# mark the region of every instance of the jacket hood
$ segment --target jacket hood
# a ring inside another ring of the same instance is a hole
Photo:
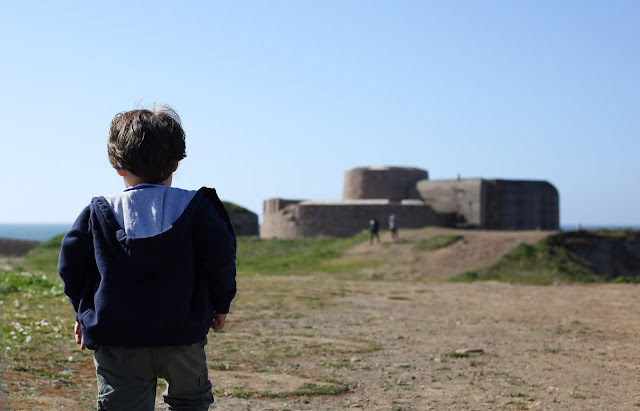
[[[169,259],[173,258],[175,251],[191,241],[192,226],[197,215],[205,208],[213,205],[218,213],[226,222],[232,233],[233,229],[228,214],[212,188],[202,188],[197,191],[189,191],[160,186],[153,186],[148,188],[123,192],[124,195],[93,198],[91,204],[93,211],[92,231],[104,241],[111,244],[110,249],[123,268],[127,270],[129,276],[145,279],[160,271]]]
[[[162,185],[140,184],[113,195],[104,196],[120,226],[128,237],[136,238],[143,237],[151,237],[169,229],[184,211],[196,193],[196,191],[189,191]]]

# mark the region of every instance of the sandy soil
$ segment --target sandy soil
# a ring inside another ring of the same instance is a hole
[[[402,230],[399,243],[392,244],[388,233],[382,233],[382,242],[372,244],[364,243],[351,248],[345,254],[344,259],[348,260],[357,259],[376,259],[382,262],[381,266],[363,271],[374,278],[389,280],[412,280],[423,281],[446,280],[457,274],[471,269],[489,265],[522,242],[533,243],[553,233],[549,231],[509,231],[465,230],[429,228],[416,230]],[[413,252],[413,245],[418,241],[445,234],[461,235],[463,239],[448,247],[428,252]]]
[[[411,249],[417,240],[444,233],[461,233],[456,230],[403,230],[401,244],[390,244],[388,238],[383,238],[383,244],[363,244],[350,249],[345,259],[377,258],[386,263],[365,272],[380,281],[341,283],[343,294],[333,297],[330,304],[322,309],[307,309],[297,318],[234,322],[232,314],[227,333],[247,333],[260,328],[275,339],[298,335],[312,326],[314,338],[346,343],[372,342],[380,349],[359,353],[357,348],[337,350],[327,343],[327,352],[305,357],[281,358],[277,368],[282,372],[321,381],[336,380],[348,384],[348,392],[342,395],[309,397],[303,401],[288,399],[236,399],[219,395],[215,401],[219,410],[334,410],[348,408],[372,410],[472,410],[503,409],[534,410],[631,410],[640,408],[640,395],[637,390],[640,361],[637,345],[640,335],[640,295],[636,285],[560,285],[549,287],[512,285],[496,283],[454,284],[440,281],[465,270],[489,264],[521,242],[534,242],[550,233],[470,231],[464,232],[464,239],[445,249],[417,253]],[[316,290],[328,287],[332,280],[319,276],[297,280],[299,287]],[[233,378],[220,371],[211,373],[214,385],[225,388]],[[326,364],[339,365],[327,370]]]
[[[330,378],[348,383],[349,393],[337,396],[311,397],[308,404],[288,400],[234,399],[218,396],[217,408],[227,410],[332,410],[346,408],[361,408],[369,410],[529,409],[534,410],[614,410],[637,409],[640,399],[637,389],[640,363],[637,346],[640,335],[640,303],[637,287],[630,285],[563,286],[543,287],[510,285],[493,283],[463,284],[425,284],[380,283],[363,287],[362,292],[335,299],[336,305],[327,310],[309,310],[304,318],[268,321],[272,334],[293,333],[308,324],[317,325],[317,335],[340,341],[375,341],[381,349],[372,352],[353,354],[345,352],[282,360],[279,369],[284,370],[296,369],[310,378]],[[228,333],[242,332],[260,324],[243,323],[241,327],[230,323]],[[213,372],[213,383],[224,387],[229,379],[221,372]],[[328,363],[347,363],[345,367],[323,372],[319,366]],[[449,355],[458,350],[473,350],[468,357],[454,358]]]
[[[640,410],[640,394],[637,389],[640,363],[637,346],[640,339],[640,294],[636,285],[560,285],[545,287],[487,283],[461,284],[438,281],[470,268],[489,263],[521,241],[534,241],[549,233],[465,232],[463,240],[444,250],[416,252],[411,250],[415,241],[443,231],[431,230],[401,231],[404,243],[360,245],[348,251],[347,259],[378,258],[387,262],[362,274],[377,281],[346,281],[324,275],[297,277],[240,278],[239,293],[224,333],[211,334],[207,348],[212,383],[217,391],[214,410],[338,410],[348,408],[376,410]],[[52,388],[33,401],[10,405],[15,409],[74,409],[74,402],[52,383]],[[310,382],[315,388],[325,385],[347,385],[347,391],[337,395],[289,396],[282,398],[259,398],[266,393],[292,392]],[[77,389],[89,390],[94,377],[90,363],[76,370]],[[248,398],[236,398],[239,392],[258,393]],[[159,388],[158,405],[162,402]]]

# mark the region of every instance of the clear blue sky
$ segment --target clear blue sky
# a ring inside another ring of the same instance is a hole
[[[467,177],[549,180],[560,192],[561,224],[640,224],[640,2],[634,1],[280,1],[143,2],[3,2],[0,18],[0,152],[2,156],[0,222],[72,222],[91,197],[120,191],[124,185],[106,159],[108,123],[117,112],[161,103],[171,104],[182,117],[187,136],[187,155],[175,176],[173,185],[189,189],[213,185],[224,200],[234,201],[261,214],[263,200],[274,197],[331,200],[341,199],[344,170],[369,165],[413,166],[427,169],[432,179]]]

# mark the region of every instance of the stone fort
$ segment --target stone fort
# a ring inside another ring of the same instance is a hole
[[[260,230],[260,238],[345,237],[354,235],[367,229],[369,220],[375,216],[384,230],[389,215],[396,214],[400,228],[419,228],[431,226],[509,230],[555,230],[559,228],[559,198],[556,187],[545,181],[486,179],[479,178],[443,180],[429,180],[427,170],[405,167],[359,167],[345,171],[342,201],[317,201],[274,198],[264,201],[263,220]]]

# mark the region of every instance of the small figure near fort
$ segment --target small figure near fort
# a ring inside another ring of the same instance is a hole
[[[169,107],[162,106],[147,110],[135,110],[118,114],[111,122],[108,141],[108,160],[123,179],[126,189],[114,195],[94,197],[62,240],[58,269],[67,295],[76,313],[75,331],[77,345],[94,351],[98,390],[97,410],[154,410],[157,378],[166,379],[167,387],[163,394],[164,402],[172,409],[207,410],[213,401],[204,346],[209,329],[221,330],[236,292],[236,236],[227,212],[214,189],[203,187],[195,192],[171,187],[173,173],[185,155],[185,135],[178,115]]]
[[[399,239],[398,228],[398,223],[397,218],[394,213],[389,216],[389,230],[390,228],[392,242],[394,243]]]
[[[369,222],[370,242],[370,244],[373,244],[373,241],[374,237],[377,238],[378,243],[380,243],[379,232],[379,223],[376,217],[372,217]]]

